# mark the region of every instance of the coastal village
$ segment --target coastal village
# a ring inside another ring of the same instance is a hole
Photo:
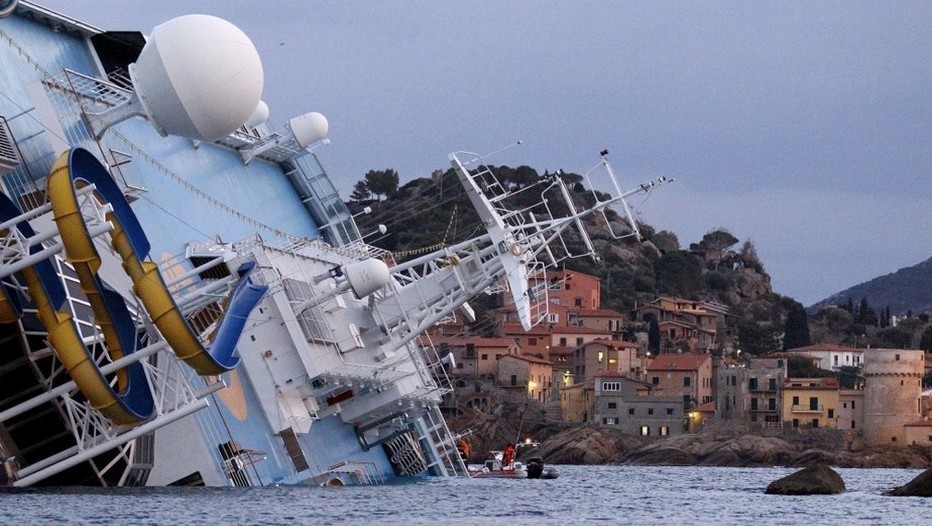
[[[841,447],[894,447],[932,445],[932,391],[923,391],[922,380],[932,364],[923,350],[884,348],[857,348],[834,344],[816,344],[747,357],[735,343],[735,315],[723,304],[661,296],[626,313],[602,307],[600,278],[571,270],[548,271],[548,311],[545,321],[525,332],[507,300],[492,312],[494,336],[470,335],[461,319],[450,319],[433,327],[430,336],[440,352],[449,356],[447,371],[457,390],[446,410],[489,412],[492,392],[505,392],[537,403],[550,420],[582,424],[641,437],[671,437],[714,429],[742,429],[755,434],[815,434]],[[818,377],[793,377],[789,363],[802,360],[821,373]],[[857,380],[847,387],[827,372],[858,370]],[[650,352],[648,328],[652,323],[659,329],[660,351]]]

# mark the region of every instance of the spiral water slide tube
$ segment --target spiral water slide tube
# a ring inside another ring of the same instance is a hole
[[[50,172],[47,187],[55,221],[68,259],[77,273],[82,289],[91,304],[96,324],[100,326],[112,360],[124,356],[136,348],[136,327],[121,296],[109,288],[97,275],[102,262],[81,211],[77,190],[94,184],[93,199],[111,205],[105,219],[112,225],[110,240],[133,284],[133,289],[158,329],[178,357],[202,375],[215,375],[235,368],[239,361],[235,348],[248,316],[267,291],[267,286],[255,283],[252,278],[254,264],[243,265],[238,272],[241,279],[228,299],[225,315],[220,321],[209,346],[204,345],[176,305],[155,263],[148,261],[149,242],[129,204],[104,166],[87,150],[77,148],[61,154]],[[80,390],[94,406],[117,424],[138,424],[150,416],[153,410],[151,391],[141,364],[136,363],[117,373],[117,388],[112,388],[100,372],[91,352],[84,346],[70,313],[61,308],[65,300],[64,290],[50,262],[46,260],[22,271],[31,298],[39,310],[39,316],[49,333],[50,342]],[[27,235],[31,230],[27,222],[16,225]],[[17,208],[6,198],[6,204],[15,218]]]

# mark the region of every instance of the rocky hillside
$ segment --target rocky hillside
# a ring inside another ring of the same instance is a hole
[[[772,326],[781,331],[791,300],[773,293],[770,280],[750,241],[742,242],[724,229],[710,231],[701,239],[682,248],[675,233],[656,230],[647,224],[638,224],[644,240],[638,241],[632,236],[616,239],[632,231],[625,219],[610,211],[605,219],[599,214],[585,221],[595,248],[601,259],[598,263],[587,257],[566,259],[562,262],[567,268],[597,275],[602,279],[603,306],[627,313],[661,295],[719,302],[730,307],[736,325],[743,322],[755,326]],[[416,179],[396,189],[385,192],[388,197],[383,200],[361,199],[347,203],[354,214],[370,206],[371,213],[358,215],[357,220],[363,233],[376,232],[380,224],[388,228],[388,235],[367,237],[367,241],[396,253],[400,260],[477,236],[483,231],[454,171],[435,172],[431,178]],[[491,167],[504,186],[516,189],[554,176],[548,174],[539,175],[532,167]],[[607,197],[584,187],[580,175],[562,173],[577,207],[583,208],[592,204],[596,196],[603,200]],[[517,194],[504,202],[512,209],[532,208],[540,195],[536,190]],[[571,231],[564,235],[570,254],[584,253],[581,237]],[[556,216],[564,212],[555,196],[547,203]],[[646,330],[643,326],[632,324],[631,331]],[[545,211],[539,206],[532,211],[540,215]],[[558,258],[562,249],[552,244]]]

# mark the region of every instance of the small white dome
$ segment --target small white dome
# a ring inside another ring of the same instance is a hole
[[[291,129],[296,141],[302,148],[306,148],[315,142],[326,137],[329,131],[329,124],[325,116],[317,112],[311,112],[291,119],[288,124],[289,128]]]
[[[245,124],[247,126],[253,128],[267,121],[269,117],[269,107],[264,101],[260,100],[252,115],[250,117]]]
[[[216,140],[232,132],[243,124],[257,111],[263,88],[264,76],[259,55],[249,38],[238,28],[229,22],[209,15],[188,15],[173,19],[154,28],[137,61],[130,69],[134,87],[151,122],[161,135],[174,134],[202,140]]]

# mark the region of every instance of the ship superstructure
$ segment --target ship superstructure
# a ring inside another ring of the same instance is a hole
[[[261,95],[261,71],[243,59],[243,49],[211,52],[207,66],[193,67],[182,44],[190,37],[248,46],[248,39],[224,21],[186,16],[159,26],[149,34],[104,31],[27,2],[13,2],[0,21],[0,173],[3,182],[0,329],[5,342],[0,360],[0,454],[3,484],[205,485],[234,486],[304,483],[373,484],[398,476],[468,474],[438,406],[450,389],[445,361],[422,335],[428,327],[457,311],[467,314],[470,297],[496,288],[510,290],[526,328],[546,316],[546,286],[541,273],[564,257],[551,248],[566,228],[576,228],[593,254],[580,217],[623,202],[627,194],[650,191],[657,181],[623,193],[603,154],[601,161],[618,193],[578,213],[559,177],[526,190],[565,197],[569,212],[561,216],[508,209],[509,191],[495,181],[481,156],[459,152],[449,158],[487,230],[483,236],[401,263],[385,251],[366,244],[312,149],[326,140],[327,120],[315,112],[292,118],[282,129],[271,129]],[[234,76],[239,82],[224,104],[216,101]],[[237,56],[235,75],[222,68],[224,54]]]

